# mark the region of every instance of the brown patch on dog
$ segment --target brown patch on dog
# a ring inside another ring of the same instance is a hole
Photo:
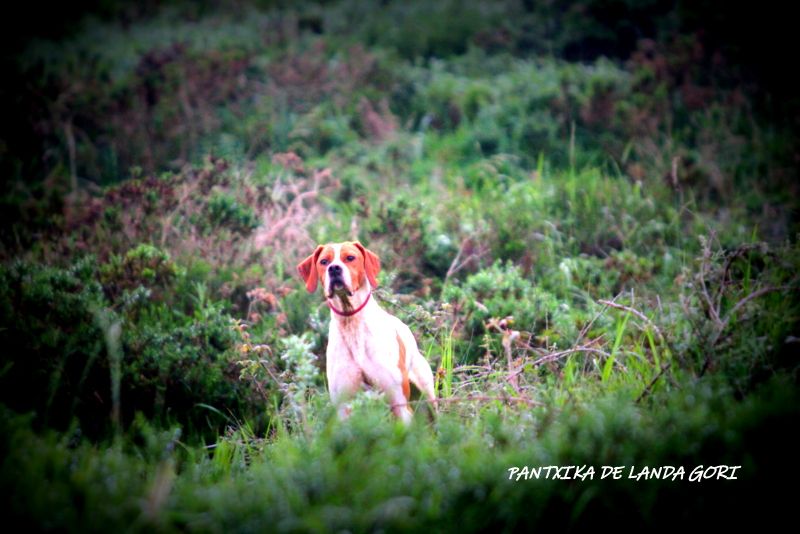
[[[402,378],[402,391],[407,401],[410,400],[411,393],[410,390],[410,385],[406,363],[406,349],[399,335],[396,336],[399,347],[399,359],[398,366],[401,372]]]
[[[351,244],[360,251],[364,260],[364,270],[372,288],[378,287],[377,276],[380,271],[380,260],[378,256],[370,250],[365,248],[360,242],[356,241]]]
[[[316,263],[320,255],[326,247],[318,246],[315,251],[302,262],[297,267],[298,272],[305,282],[308,293],[312,293],[317,289],[318,282],[321,278],[319,270]]]
[[[350,272],[352,291],[355,292],[363,286],[366,278],[365,259],[360,249],[350,242],[346,242],[342,244],[339,258],[344,265]],[[352,261],[347,259],[353,257]]]

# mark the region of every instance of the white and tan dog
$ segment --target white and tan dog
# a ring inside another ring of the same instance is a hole
[[[380,270],[379,257],[358,242],[319,245],[311,255],[298,265],[298,271],[304,280],[308,291],[313,293],[321,281],[327,304],[331,310],[327,356],[326,371],[330,396],[342,419],[350,414],[348,402],[363,386],[369,386],[385,393],[393,413],[407,424],[413,416],[409,401],[411,382],[435,405],[435,395],[431,367],[419,351],[414,336],[405,324],[382,309],[372,296],[372,289],[377,287],[377,275]]]

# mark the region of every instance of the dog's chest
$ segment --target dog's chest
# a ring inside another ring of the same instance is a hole
[[[361,367],[372,354],[373,336],[365,321],[346,321],[338,322],[334,319],[331,323],[329,334],[328,351],[328,357],[340,360],[342,364],[347,360],[351,361]]]
[[[331,322],[327,352],[327,358],[332,365],[354,365],[367,373],[373,366],[385,366],[390,360],[394,343],[396,353],[396,335],[388,322],[382,314],[377,316],[368,316],[351,321],[338,321],[334,318]]]

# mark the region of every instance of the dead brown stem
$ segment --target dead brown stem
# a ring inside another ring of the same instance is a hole
[[[660,330],[648,317],[641,312],[631,307],[616,303],[612,301],[602,300],[598,300],[598,302],[607,306],[626,311],[634,315],[643,321],[648,325],[652,327],[655,332],[663,342],[664,339]]]

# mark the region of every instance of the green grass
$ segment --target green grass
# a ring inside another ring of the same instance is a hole
[[[352,529],[358,531],[434,528],[468,531],[561,523],[567,528],[584,528],[599,520],[613,520],[623,502],[628,525],[678,524],[688,516],[703,523],[736,521],[728,512],[731,506],[746,506],[778,496],[777,505],[788,499],[766,483],[781,475],[768,471],[781,465],[774,455],[791,454],[791,444],[778,438],[769,449],[757,445],[763,437],[778,437],[797,415],[796,389],[784,382],[772,382],[743,402],[735,401],[718,385],[702,381],[676,394],[654,396],[651,406],[634,408],[626,397],[602,392],[590,405],[538,408],[527,414],[503,405],[484,410],[472,419],[444,413],[433,427],[418,421],[407,431],[390,419],[381,403],[364,404],[347,423],[337,422],[326,408],[314,417],[310,436],[282,431],[269,441],[253,441],[254,435],[244,428],[219,440],[209,452],[182,445],[177,434],[150,432],[139,445],[74,446],[52,434],[34,435],[24,421],[4,416],[5,457],[2,474],[20,481],[11,503],[15,511],[27,510],[45,526],[80,530],[117,525],[142,530],[153,528],[168,530],[262,529],[279,531]],[[508,480],[510,466],[586,465],[598,471],[593,480]],[[628,481],[630,467],[683,466],[686,472],[682,480]],[[737,480],[690,482],[691,470],[712,461],[714,465],[741,465]],[[623,480],[600,480],[603,466],[625,466]],[[39,492],[40,480],[48,480],[48,490]],[[757,488],[764,493],[758,496],[749,493]]]
[[[452,395],[453,387],[453,373],[454,365],[453,340],[451,335],[445,335],[441,341],[440,349],[441,351],[441,362],[440,367],[444,375],[437,372],[435,376],[434,389],[438,398],[448,398]],[[429,361],[436,361],[427,356]]]

